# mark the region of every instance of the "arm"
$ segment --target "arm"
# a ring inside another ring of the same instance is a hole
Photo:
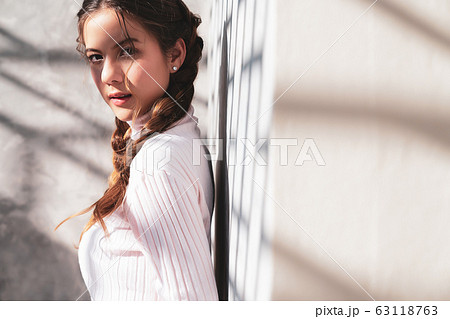
[[[188,182],[187,178],[175,174],[171,174],[164,170],[157,170],[152,175],[142,172],[137,172],[127,191],[127,216],[134,234],[154,262],[162,287],[158,293],[159,297],[164,300],[218,300],[216,286],[207,236],[202,220],[202,216],[195,185]]]

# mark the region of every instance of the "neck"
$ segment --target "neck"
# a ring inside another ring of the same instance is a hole
[[[131,139],[135,140],[139,138],[140,132],[145,124],[150,120],[152,113],[150,109],[149,111],[135,119],[134,124],[132,120],[128,121],[125,121],[128,123],[132,130],[131,135]]]
[[[136,140],[140,137],[142,128],[151,118],[152,113],[151,110],[146,113],[140,116],[136,119],[134,123],[132,123],[132,120],[128,121],[127,122],[131,128],[132,130],[130,139],[131,138],[132,140]],[[189,109],[183,117],[183,118],[176,122],[171,125],[170,128],[172,128],[175,126],[188,122],[192,121],[196,123],[197,125],[197,122],[198,118],[193,115],[194,111],[194,109],[192,105],[190,105]]]

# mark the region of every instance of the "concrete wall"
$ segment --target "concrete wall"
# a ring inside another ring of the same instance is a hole
[[[450,182],[450,42],[450,1],[380,1],[370,8],[374,1],[362,0],[286,0],[277,2],[277,18],[276,99],[297,81],[277,102],[273,109],[272,137],[297,139],[298,145],[289,147],[288,165],[279,165],[278,149],[271,149],[271,174],[273,178],[274,240],[274,275],[273,300],[449,300],[448,283],[450,279],[449,224],[450,197],[448,193]],[[307,138],[312,138],[327,165],[318,165],[313,156],[301,166],[294,165],[303,143]]]
[[[64,224],[54,233],[53,228],[65,218],[87,207],[99,198],[107,187],[107,177],[112,170],[110,140],[114,127],[114,117],[108,106],[103,102],[91,80],[88,68],[75,52],[77,1],[72,0],[56,1],[46,0],[38,1],[26,0],[22,1],[0,0],[0,137],[2,144],[0,203],[0,300],[75,300],[86,290],[78,266],[77,252],[72,245],[78,243],[79,235],[89,216],[78,217]],[[203,136],[207,134],[206,128],[208,85],[205,79],[206,57],[202,63],[194,105]],[[201,14],[205,23],[199,28],[202,35],[206,34],[209,12],[208,1],[185,1],[196,12]],[[80,300],[90,300],[87,292]]]

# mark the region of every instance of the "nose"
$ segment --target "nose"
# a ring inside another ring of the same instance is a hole
[[[121,67],[119,63],[116,63],[110,59],[105,59],[103,66],[101,77],[102,82],[106,84],[121,83],[123,78],[123,73]]]

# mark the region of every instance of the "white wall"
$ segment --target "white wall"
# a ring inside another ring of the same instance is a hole
[[[273,299],[316,300],[441,300],[450,298],[448,289],[450,254],[446,244],[450,239],[448,228],[450,224],[450,197],[447,193],[450,185],[450,51],[450,1],[380,1],[362,16],[374,1],[358,0],[288,0],[277,2],[277,81],[275,98],[279,97],[293,82],[298,81],[274,106],[271,136],[298,139],[298,146],[289,147],[289,165],[277,165],[278,151],[271,148],[271,168],[275,233],[274,242],[274,282]],[[298,167],[293,164],[306,138],[314,140],[327,165],[321,166],[312,160]]]

